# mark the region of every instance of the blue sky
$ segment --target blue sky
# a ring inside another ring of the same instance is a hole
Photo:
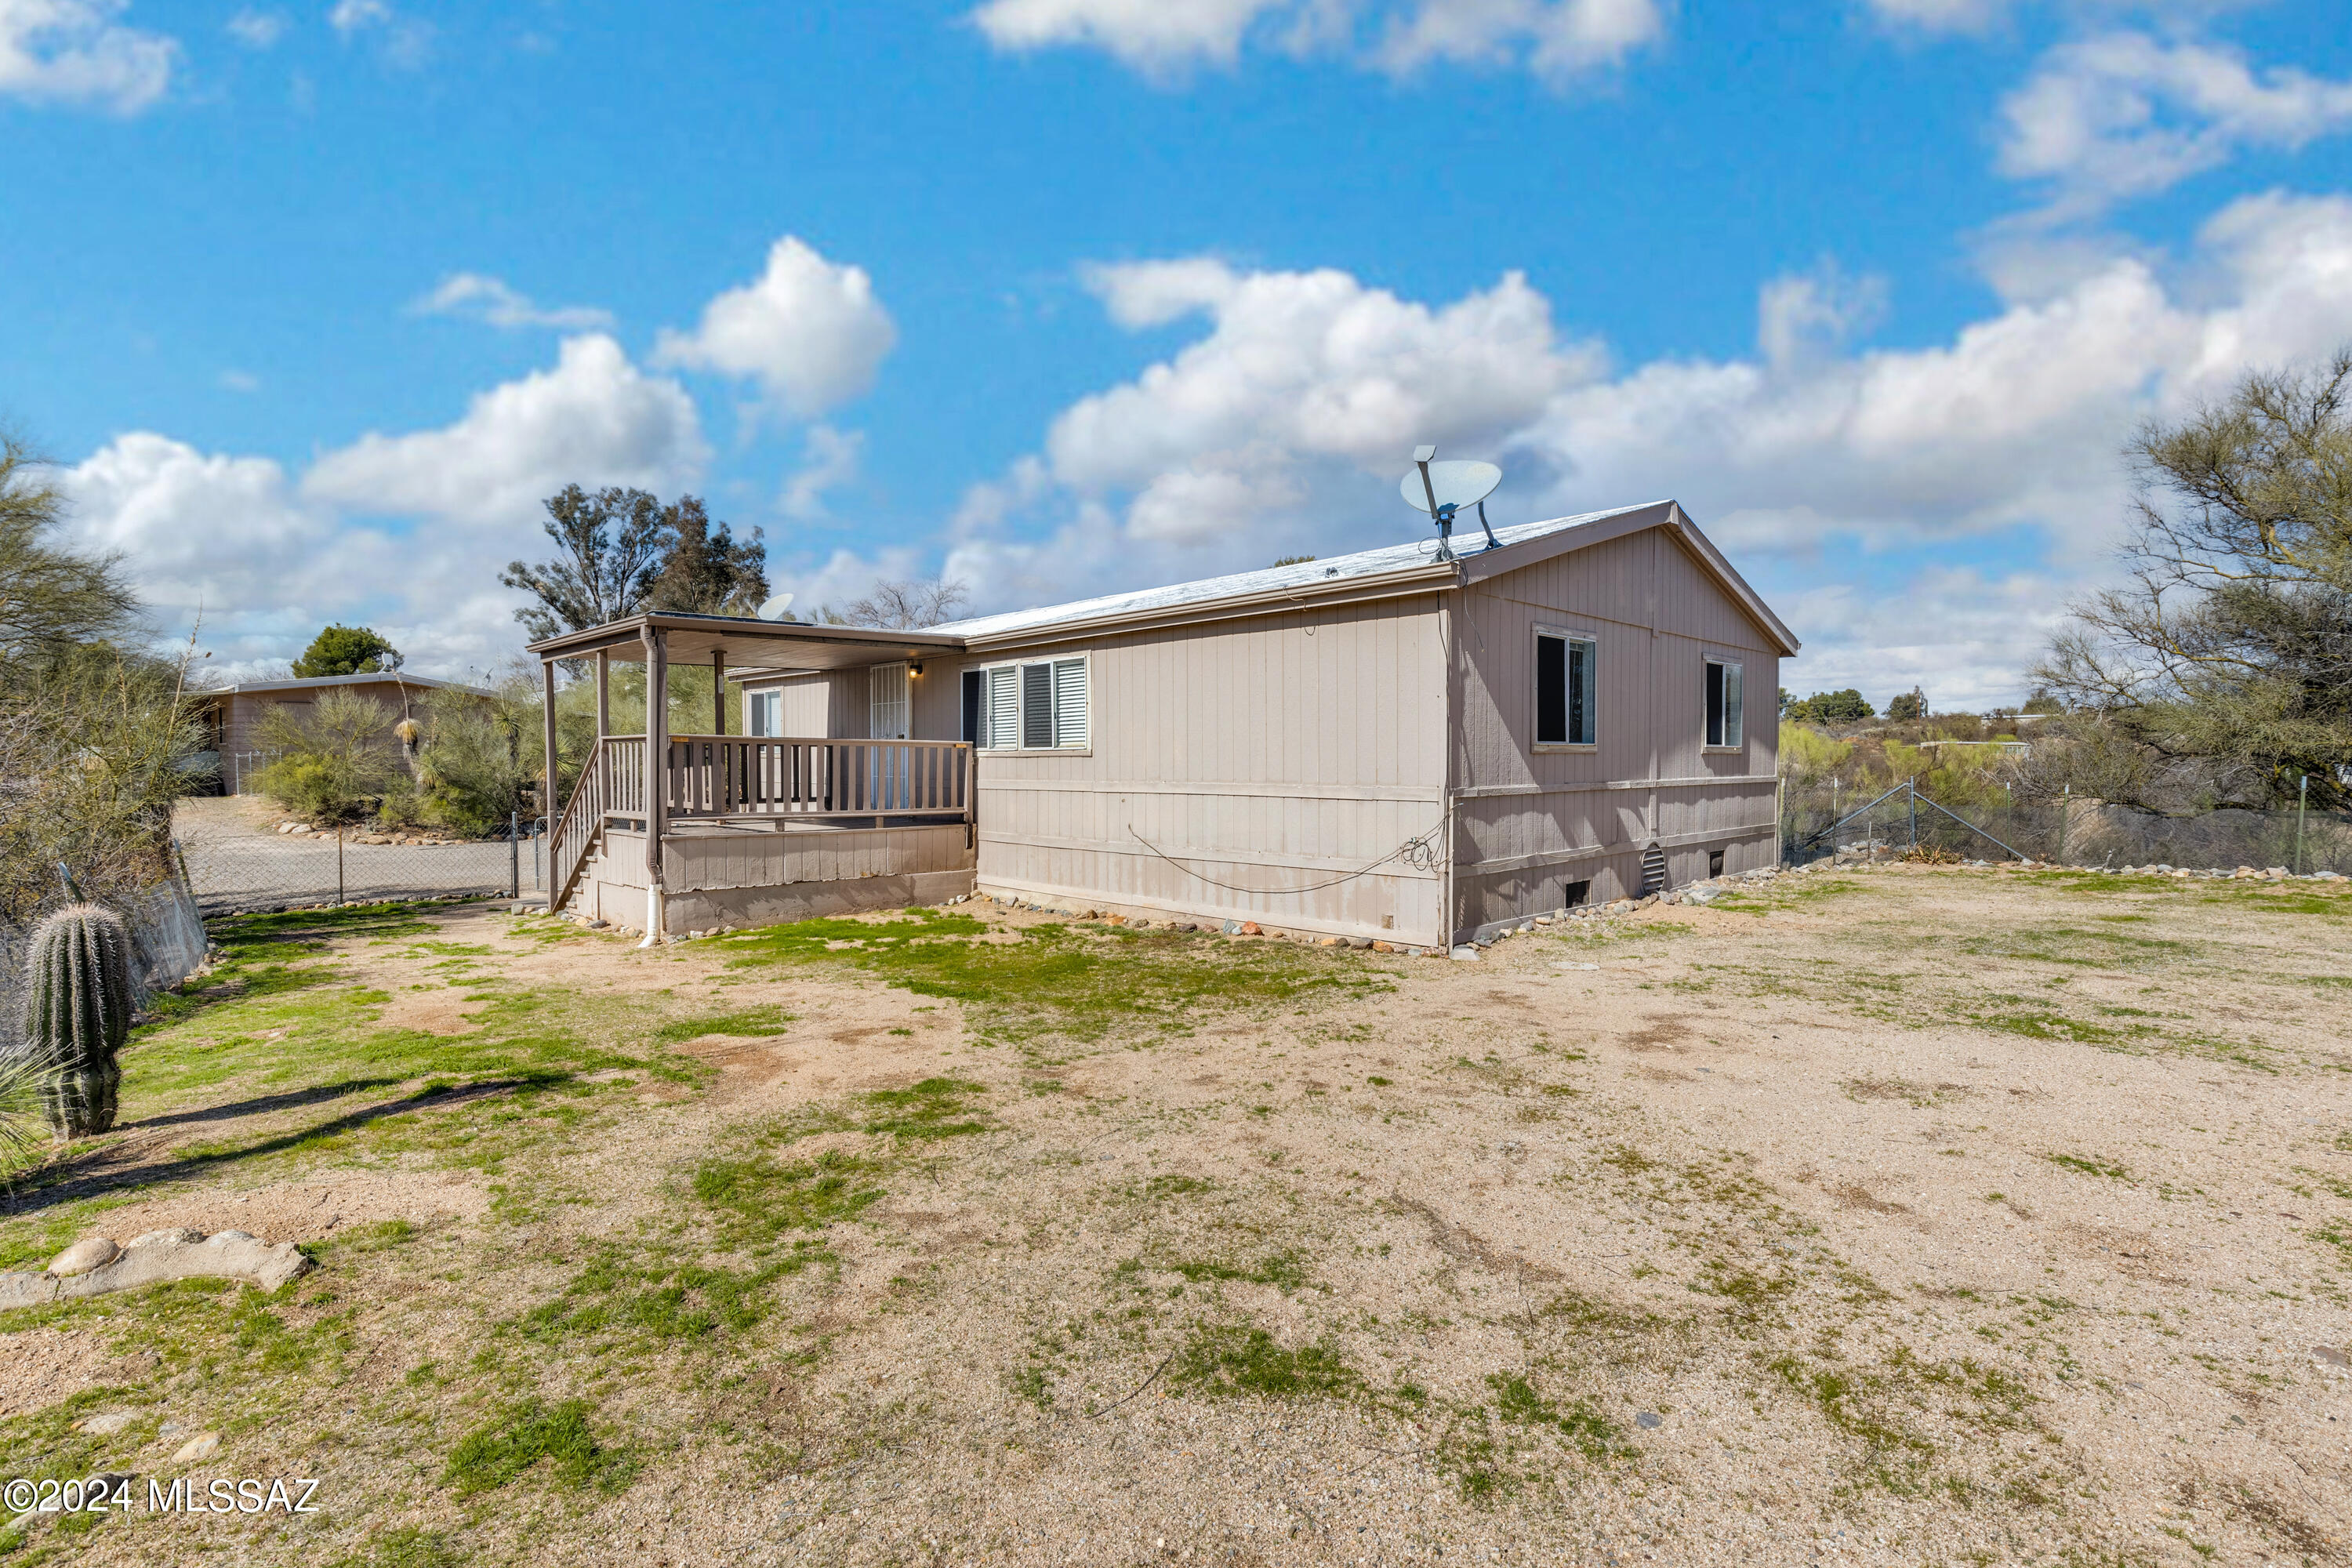
[[[0,227],[0,414],[57,459],[85,537],[123,552],[172,627],[198,614],[219,666],[252,673],[291,656],[326,619],[372,621],[434,674],[492,669],[520,645],[497,567],[536,548],[537,500],[571,479],[694,490],[770,539],[772,576],[809,605],[853,597],[877,575],[953,574],[985,611],[1395,542],[1416,531],[1393,482],[1417,440],[1504,463],[1498,519],[1679,497],[1806,639],[1789,685],[1927,689],[1939,706],[2008,700],[2064,600],[2105,575],[2127,493],[2115,451],[2132,424],[2210,397],[2247,366],[2311,357],[2352,333],[2352,50],[2336,8],[2313,4],[1871,0],[1800,8],[1642,0],[1017,0],[847,7],[437,6],[401,0],[270,5],[0,0],[0,119],[11,222]]]

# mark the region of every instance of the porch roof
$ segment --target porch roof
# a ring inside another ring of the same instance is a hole
[[[732,670],[790,671],[853,668],[955,653],[965,647],[965,638],[951,634],[764,620],[751,617],[668,613],[649,613],[530,644],[528,650],[546,662],[587,657],[603,652],[620,661],[642,661],[646,656],[645,634],[649,629],[661,633],[671,665],[709,664],[716,656]]]

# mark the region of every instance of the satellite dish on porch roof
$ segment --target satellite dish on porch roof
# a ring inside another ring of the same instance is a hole
[[[774,595],[768,599],[759,607],[758,617],[765,620],[776,620],[783,618],[795,598],[792,593]]]

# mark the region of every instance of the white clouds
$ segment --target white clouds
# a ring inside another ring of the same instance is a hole
[[[2140,33],[2120,32],[2061,46],[2049,52],[2029,80],[2004,102],[2000,166],[2012,177],[2050,182],[2062,216],[2093,209],[2105,202],[2158,192],[2249,147],[2296,149],[2323,135],[2352,127],[2352,82],[2327,81],[2293,68],[2253,68],[2235,50],[2197,42],[2165,42]]]
[[[898,329],[875,294],[868,273],[855,265],[835,265],[798,237],[787,236],[772,246],[763,275],[752,283],[723,292],[710,301],[694,332],[665,330],[658,338],[656,363],[711,371],[757,382],[782,410],[800,418],[814,417],[870,390],[882,362],[896,345]]]
[[[1929,33],[1982,33],[2006,18],[2013,8],[2012,0],[1867,0],[1869,10],[1887,22]]]
[[[820,521],[830,515],[824,500],[824,492],[854,480],[859,474],[865,440],[863,432],[845,432],[820,423],[805,431],[803,465],[786,479],[777,503],[782,515],[799,521]]]
[[[446,277],[432,292],[415,302],[411,308],[415,313],[452,315],[481,321],[500,329],[543,328],[563,331],[608,330],[614,324],[611,311],[593,307],[541,307],[496,277],[461,271]]]
[[[1338,271],[1242,274],[1211,259],[1092,268],[1087,281],[1122,323],[1146,326],[1203,311],[1213,323],[1207,336],[1132,383],[1084,399],[1056,418],[1045,443],[1054,480],[1084,496],[1135,491],[1129,521],[1140,538],[1197,542],[1295,507],[1308,491],[1307,470],[1329,463],[1367,469],[1390,462],[1417,441],[1488,438],[1530,419],[1582,363],[1582,356],[1556,345],[1548,304],[1516,273],[1440,310],[1401,300]]]
[[[337,32],[349,35],[369,28],[388,26],[393,19],[392,10],[381,0],[337,0],[329,16],[330,24]]]
[[[129,115],[151,105],[165,93],[180,50],[175,40],[121,25],[116,20],[127,8],[127,0],[0,0],[0,95],[29,101],[94,107]]]
[[[1801,679],[1836,685],[1925,679],[1940,701],[2006,700],[2066,594],[2103,570],[2128,494],[2116,451],[2134,424],[2216,395],[2246,367],[2298,358],[2352,335],[2352,200],[2268,195],[2234,204],[2208,225],[2182,266],[2110,255],[1926,348],[1853,351],[1843,340],[1886,305],[1882,288],[1825,268],[1759,289],[1758,355],[1721,360],[1666,359],[1614,371],[1591,346],[1560,339],[1546,300],[1516,275],[1446,305],[1406,301],[1340,272],[1250,272],[1202,258],[1092,270],[1087,279],[1114,320],[1139,329],[1200,315],[1198,339],[1132,379],[1079,400],[1051,423],[1039,453],[968,495],[946,561],[985,610],[1260,565],[1282,552],[1329,553],[1410,537],[1416,526],[1392,492],[1414,443],[1505,463],[1498,521],[1676,496],[1784,605],[1809,647]],[[2044,563],[1982,575],[1933,560],[1934,552],[2019,531],[2044,540]],[[1864,574],[1905,585],[1824,591],[1823,549],[1916,563]],[[827,580],[846,581],[854,563],[836,556]]]
[[[707,456],[693,403],[675,383],[641,373],[606,336],[567,340],[554,366],[478,395],[459,419],[440,428],[396,436],[372,435],[320,457],[298,480],[270,458],[210,455],[156,433],[130,432],[58,477],[86,542],[123,554],[141,594],[182,630],[202,607],[207,645],[246,667],[290,656],[330,617],[364,617],[394,638],[420,674],[460,674],[494,666],[517,643],[512,593],[496,584],[497,569],[536,546],[541,500],[566,483],[636,485],[667,493],[694,482]],[[378,526],[355,521],[362,515],[399,519]]]
[[[1661,0],[987,0],[971,18],[998,48],[1014,53],[1063,46],[1098,48],[1148,77],[1167,81],[1198,67],[1232,67],[1253,40],[1294,56],[1334,49],[1391,73],[1407,74],[1435,62],[1505,67],[1520,64],[1555,79],[1621,63],[1636,49],[1658,41],[1665,27]]]
[[[240,45],[257,51],[269,49],[282,37],[289,24],[284,13],[258,10],[249,7],[238,10],[226,24],[226,30]]]
[[[310,499],[377,514],[421,513],[485,526],[533,516],[541,500],[569,481],[667,489],[696,475],[708,456],[693,401],[673,382],[643,374],[609,336],[591,334],[564,340],[557,365],[475,396],[463,418],[440,429],[394,437],[372,433],[348,447],[320,458],[304,480],[303,493]]]

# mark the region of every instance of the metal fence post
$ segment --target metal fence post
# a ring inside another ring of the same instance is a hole
[[[510,860],[509,875],[510,889],[509,897],[520,898],[520,823],[519,813],[510,811],[509,838]]]
[[[344,831],[341,823],[336,825],[337,903],[340,908],[347,902],[344,860]]]
[[[2299,778],[2297,825],[2295,842],[2294,869],[2297,876],[2304,874],[2304,858],[2305,826],[2307,810],[2308,773],[2305,772]]]
[[[1907,782],[1909,785],[1907,795],[1909,817],[1909,847],[1912,853],[1916,854],[1918,847],[1917,833],[1917,797],[1915,778]]]

